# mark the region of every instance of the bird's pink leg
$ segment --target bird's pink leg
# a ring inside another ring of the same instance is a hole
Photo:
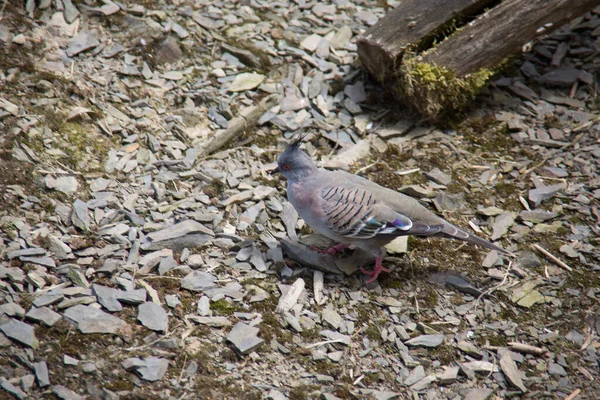
[[[375,264],[375,268],[371,271],[365,270],[364,268],[360,268],[361,272],[366,275],[371,276],[371,278],[366,281],[367,284],[373,282],[378,279],[378,275],[382,272],[390,272],[390,270],[382,266],[382,260],[383,256],[380,256],[376,258]]]
[[[332,256],[340,252],[349,247],[349,244],[345,243],[341,243],[339,244],[334,246],[327,249],[320,249],[314,246],[311,246],[311,249],[320,253],[324,253],[332,255]]]

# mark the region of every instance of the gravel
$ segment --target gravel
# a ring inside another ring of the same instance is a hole
[[[389,99],[358,66],[355,39],[386,13],[386,8],[366,2],[241,2],[151,3],[77,2],[27,1],[24,9],[7,2],[0,25],[0,131],[0,195],[4,204],[0,222],[0,358],[0,391],[16,398],[144,398],[450,398],[455,399],[596,397],[598,389],[596,305],[598,301],[600,156],[596,85],[600,12],[595,9],[537,42],[494,79],[470,110],[447,126],[433,126]],[[372,265],[373,257],[351,248],[333,257],[313,251],[333,244],[310,232],[286,198],[284,181],[269,174],[277,156],[300,130],[306,134],[303,147],[322,166],[342,168],[413,196],[454,223],[516,253],[513,259],[470,245],[434,239],[400,238],[389,246],[385,262],[392,270],[367,287],[358,268]]]

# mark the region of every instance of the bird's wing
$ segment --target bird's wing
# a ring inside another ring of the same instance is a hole
[[[338,235],[360,239],[369,239],[376,236],[387,235],[395,236],[406,235],[428,235],[437,233],[441,230],[441,226],[433,226],[421,223],[414,223],[409,217],[393,210],[384,203],[376,199],[372,191],[358,185],[329,185],[324,187],[317,193],[322,213],[326,220],[326,226]]]

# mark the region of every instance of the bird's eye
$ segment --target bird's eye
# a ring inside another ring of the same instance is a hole
[[[289,170],[291,169],[291,165],[289,164],[284,164],[283,167],[284,170]]]

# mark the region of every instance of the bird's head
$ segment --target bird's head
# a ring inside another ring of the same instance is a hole
[[[304,136],[301,136],[288,146],[286,150],[278,157],[277,166],[270,174],[282,173],[289,181],[295,181],[303,178],[317,171],[315,164],[309,156],[300,149],[300,146]]]

